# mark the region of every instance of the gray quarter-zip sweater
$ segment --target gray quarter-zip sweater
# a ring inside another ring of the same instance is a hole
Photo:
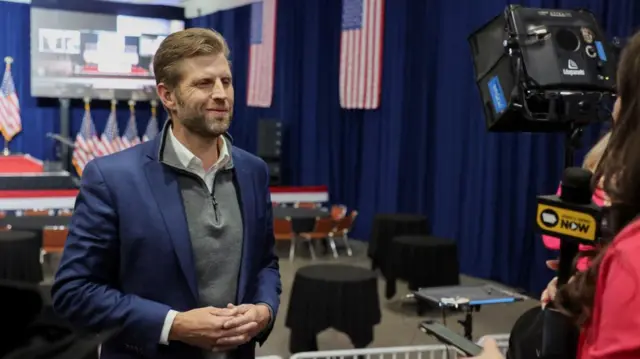
[[[229,303],[236,304],[236,297],[242,252],[243,238],[242,214],[233,178],[234,174],[231,153],[232,148],[230,138],[221,138],[220,160],[209,170],[205,171],[200,160],[196,157],[173,136],[172,130],[169,126],[165,131],[164,146],[162,146],[161,161],[175,170],[179,175],[179,183],[188,226],[198,284],[200,307],[211,306],[223,308]],[[227,353],[218,353],[205,352],[206,359],[228,359]]]

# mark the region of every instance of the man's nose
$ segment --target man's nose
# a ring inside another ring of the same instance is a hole
[[[221,80],[217,79],[215,83],[212,94],[213,99],[219,99],[217,100],[226,99],[227,96],[224,86],[224,85]]]

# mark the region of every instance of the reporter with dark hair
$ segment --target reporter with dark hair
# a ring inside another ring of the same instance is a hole
[[[615,124],[610,141],[602,161],[596,170],[595,179],[603,181],[604,189],[610,200],[608,224],[615,238],[607,246],[600,248],[586,271],[577,274],[572,282],[560,288],[554,300],[557,307],[573,319],[582,329],[578,350],[578,357],[583,359],[610,358],[640,358],[640,313],[637,309],[640,304],[640,210],[640,33],[635,33],[622,53],[617,78],[619,99],[621,103],[619,116]]]
[[[623,50],[617,75],[618,93],[620,101],[620,110],[607,148],[594,176],[595,183],[602,181],[604,190],[611,203],[608,213],[608,225],[614,240],[597,250],[586,270],[576,274],[572,281],[559,288],[554,300],[555,307],[572,319],[581,328],[577,359],[615,359],[640,358],[640,271],[640,33],[636,33]],[[480,358],[503,358],[496,346],[489,343]]]

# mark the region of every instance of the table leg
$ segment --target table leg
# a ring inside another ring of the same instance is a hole
[[[374,271],[378,268],[378,264],[376,260],[375,259],[374,257],[371,261],[371,270]]]
[[[417,314],[418,316],[422,316],[427,310],[428,309],[428,305],[425,301],[418,299],[416,299],[416,308]]]
[[[303,352],[310,352],[318,350],[317,341],[317,334],[305,333],[300,330],[291,329],[289,348],[291,354]]]
[[[347,333],[349,336],[355,349],[360,349],[365,348],[373,342],[374,334],[374,330],[373,326],[366,328],[362,328],[362,331],[353,334]]]
[[[387,299],[391,299],[396,293],[396,278],[392,276],[388,275],[386,277],[385,296]]]
[[[472,315],[473,307],[467,307],[465,311],[465,320],[461,320],[457,321],[463,326],[464,331],[464,335],[468,340],[472,340],[473,319]]]

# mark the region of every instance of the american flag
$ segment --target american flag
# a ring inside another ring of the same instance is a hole
[[[123,148],[128,148],[136,145],[141,143],[138,133],[135,115],[133,111],[131,113],[128,124],[122,137]]]
[[[250,23],[251,29],[248,80],[247,101],[247,106],[269,108],[272,102],[274,80],[276,19],[277,0],[263,0],[251,4],[251,21]]]
[[[119,134],[119,129],[118,125],[115,111],[112,111],[109,116],[107,123],[103,132],[100,138],[99,155],[102,156],[108,155],[119,151],[124,148],[121,138]]]
[[[2,82],[0,89],[0,133],[1,131],[6,142],[10,141],[17,133],[21,132],[22,128],[21,120],[19,99],[16,93],[15,86],[11,72],[11,61],[5,59],[6,63],[6,67]]]
[[[343,0],[342,17],[342,29],[340,55],[340,70],[339,79],[341,107],[347,109],[375,109],[379,107],[380,101],[382,70],[383,36],[384,20],[384,0]]]
[[[80,130],[76,136],[74,144],[75,146],[72,155],[72,162],[79,176],[82,174],[84,168],[88,162],[94,158],[94,154],[98,152],[97,145],[100,141],[88,107],[86,106]]]
[[[144,142],[146,142],[152,139],[158,134],[159,130],[157,117],[154,110],[154,112],[148,123],[144,134],[142,140]]]

